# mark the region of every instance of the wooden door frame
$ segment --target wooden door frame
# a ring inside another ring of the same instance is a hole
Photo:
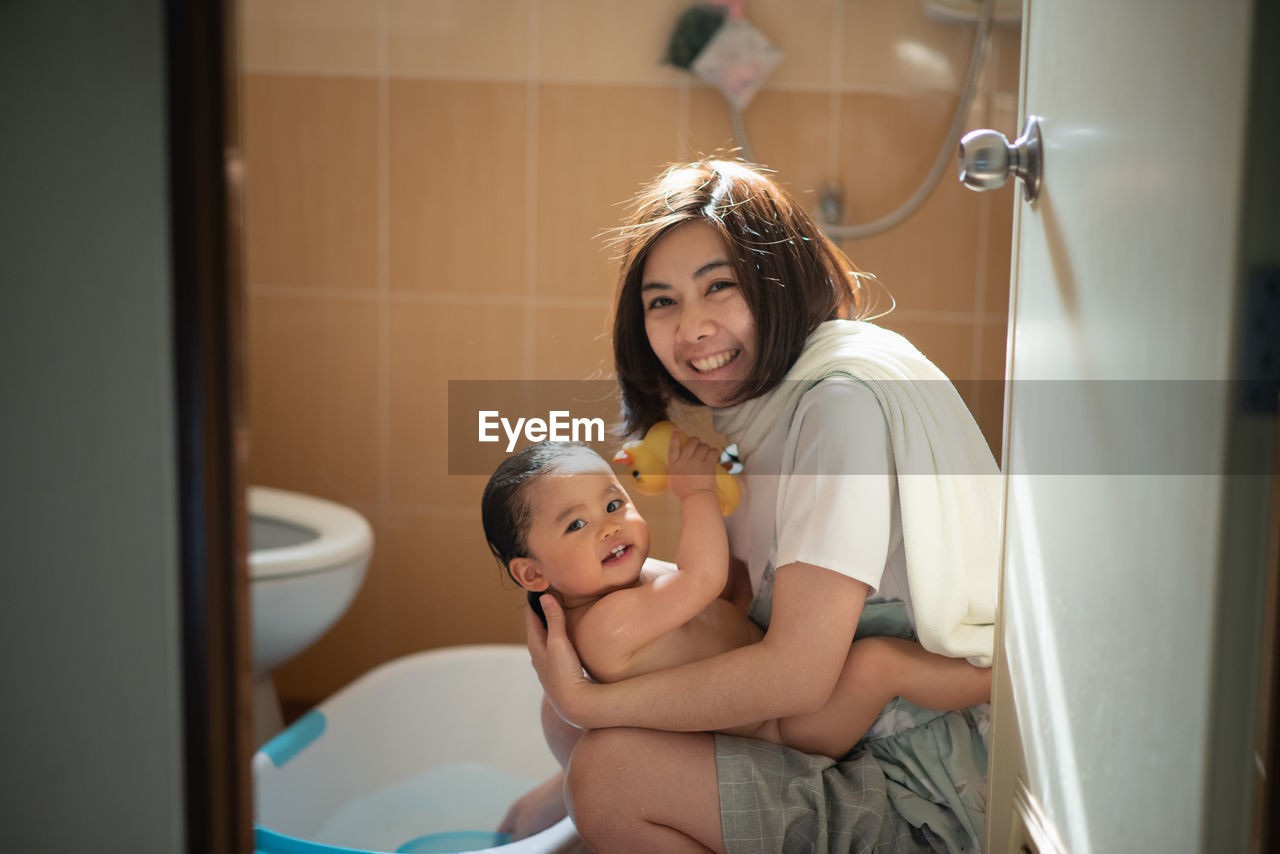
[[[1280,592],[1280,416],[1280,366],[1268,370],[1253,362],[1258,354],[1248,347],[1239,356],[1236,375],[1273,404],[1269,412],[1239,407],[1233,411],[1230,443],[1241,470],[1266,477],[1240,477],[1241,508],[1262,515],[1261,528],[1242,546],[1224,550],[1222,565],[1227,568],[1259,561],[1263,578],[1244,579],[1247,594],[1260,596],[1262,614],[1252,672],[1257,686],[1256,725],[1251,732],[1230,734],[1243,742],[1240,752],[1252,750],[1252,798],[1248,805],[1249,851],[1280,851],[1280,788],[1275,779],[1280,770]],[[1273,48],[1280,35],[1280,7],[1267,0],[1254,0],[1241,221],[1241,263],[1235,283],[1242,295],[1237,314],[1238,337],[1244,338],[1261,322],[1276,325],[1274,302],[1267,318],[1254,316],[1261,304],[1252,289],[1274,287],[1280,279],[1280,244],[1274,239],[1280,226],[1280,165],[1276,161],[1273,142],[1280,130],[1280,57]],[[1250,663],[1232,660],[1232,648],[1220,646],[1215,655],[1220,680]],[[1213,801],[1217,781],[1211,780],[1209,804],[1223,824],[1239,820],[1234,805]],[[1239,621],[1226,600],[1218,613],[1220,632],[1226,636]],[[1209,827],[1203,844],[1213,843],[1216,828]],[[1212,724],[1224,730],[1231,722],[1214,720]],[[1224,518],[1224,527],[1235,521]]]
[[[251,748],[248,722],[250,671],[247,589],[243,442],[242,298],[239,241],[227,180],[228,152],[235,152],[238,125],[233,42],[234,5],[211,0],[172,1],[165,4],[172,283],[175,374],[178,413],[179,495],[186,850],[192,854],[223,852],[247,854],[252,850]]]

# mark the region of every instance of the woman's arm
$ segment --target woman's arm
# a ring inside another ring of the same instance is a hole
[[[710,658],[610,684],[591,683],[583,676],[579,660],[564,632],[563,615],[551,597],[543,597],[550,629],[544,630],[531,610],[527,616],[531,657],[549,699],[562,718],[584,728],[630,726],[673,731],[704,731],[726,729],[758,721],[817,711],[828,701],[843,667],[869,588],[861,582],[817,566],[795,562],[776,571],[770,627],[762,641]]]

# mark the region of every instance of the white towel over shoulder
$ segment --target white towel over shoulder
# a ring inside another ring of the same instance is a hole
[[[925,649],[952,657],[965,657],[978,666],[990,666],[993,651],[1000,536],[1000,474],[988,446],[964,402],[944,374],[902,336],[866,322],[835,320],[820,324],[783,382],[770,393],[742,404],[715,411],[715,427],[738,444],[740,453],[748,458],[781,418],[791,419],[803,394],[827,376],[848,376],[868,386],[875,395],[887,419],[898,477],[904,550],[918,636]]]

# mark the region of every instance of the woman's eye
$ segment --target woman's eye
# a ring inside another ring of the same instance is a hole
[[[711,283],[707,290],[708,294],[736,286],[736,282],[729,280],[720,280]]]
[[[621,499],[614,499],[607,504],[606,511],[612,513],[620,509],[624,506],[624,501]]]
[[[570,532],[582,529],[586,524],[584,520],[580,519],[575,519],[567,525],[566,532]]]
[[[674,301],[670,297],[661,296],[655,298],[648,303],[647,310],[653,310],[666,307],[670,305],[674,305]]]

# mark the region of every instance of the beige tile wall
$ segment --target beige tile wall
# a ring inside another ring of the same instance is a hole
[[[723,97],[684,72],[659,63],[682,0],[240,0],[251,482],[317,494],[356,506],[376,528],[376,553],[366,582],[350,612],[317,644],[276,674],[281,695],[294,703],[318,701],[365,670],[396,655],[446,644],[522,640],[521,597],[486,553],[477,507],[483,477],[449,476],[444,452],[447,379],[580,379],[610,370],[606,321],[614,272],[600,233],[618,223],[621,202],[665,164],[733,144]],[[755,155],[813,206],[820,187],[837,180],[847,196],[847,219],[863,221],[886,213],[912,192],[937,153],[966,67],[972,28],[928,18],[917,0],[751,0],[745,14],[785,53],[782,63],[745,113]],[[978,196],[958,186],[951,171],[920,212],[889,234],[845,245],[858,266],[879,275],[898,301],[884,324],[905,333],[956,381],[995,446],[999,441],[1012,204],[1011,190]],[[969,123],[1013,133],[1016,119],[1018,29],[998,26]],[[640,498],[658,528],[655,551],[669,554],[675,540],[669,503]]]

